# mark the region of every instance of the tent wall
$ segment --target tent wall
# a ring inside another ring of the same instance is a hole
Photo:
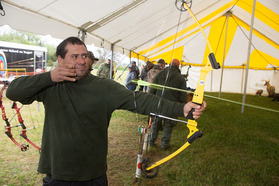
[[[279,70],[256,70],[250,69],[249,74],[247,88],[247,94],[255,94],[256,91],[262,89],[263,91],[263,95],[268,95],[266,90],[266,86],[264,86],[264,80],[270,81],[271,85],[275,86],[275,93],[279,93]],[[245,68],[241,69],[224,69],[222,88],[222,92],[239,93],[243,93],[244,89]],[[221,73],[221,69],[215,70],[209,73],[206,80],[205,91],[212,92],[219,92],[220,86]],[[189,70],[189,74],[188,78],[187,87],[194,89],[196,88],[199,77],[199,72],[202,67],[198,67],[192,66]],[[185,66],[181,68],[181,74],[186,74],[188,67],[189,66]]]

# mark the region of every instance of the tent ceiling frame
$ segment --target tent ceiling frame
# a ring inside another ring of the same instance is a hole
[[[86,30],[88,31],[86,32],[91,32],[96,30],[106,24],[110,22],[124,14],[129,11],[130,11],[146,1],[148,0],[136,0],[134,1],[114,12],[98,20],[94,23],[91,25],[87,26]],[[88,22],[82,25],[86,25],[90,22]]]

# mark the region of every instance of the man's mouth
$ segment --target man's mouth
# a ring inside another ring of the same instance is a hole
[[[84,65],[76,65],[75,68],[77,70],[83,70],[87,67]]]

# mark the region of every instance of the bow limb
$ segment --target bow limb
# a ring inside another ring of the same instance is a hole
[[[39,150],[40,153],[41,148],[34,143],[28,138],[26,134],[27,130],[30,130],[28,129],[27,129],[25,125],[21,115],[20,112],[20,108],[18,108],[16,101],[14,101],[12,107],[14,109],[15,109],[17,114],[18,120],[22,128],[22,133],[19,135],[22,137],[30,144],[34,147]],[[31,128],[29,129],[34,129],[35,127]]]
[[[156,162],[150,166],[145,169],[148,171],[149,171],[154,168],[168,161],[173,158],[177,155],[183,151],[196,139],[202,136],[202,134],[197,128],[197,122],[193,120],[191,121],[188,120],[188,124],[187,125],[190,131],[190,132],[187,138],[187,142],[177,150],[168,156],[164,158],[163,159]]]
[[[219,63],[217,62],[211,46],[207,36],[198,20],[194,14],[188,6],[187,3],[183,3],[184,8],[185,7],[196,22],[198,24],[199,28],[203,34],[210,52],[210,53],[208,56],[206,65],[200,70],[200,76],[196,90],[194,93],[192,101],[197,104],[201,105],[203,101],[204,93],[204,89],[206,77],[208,73],[214,69],[219,69],[220,67]]]
[[[2,114],[2,118],[5,122],[6,126],[5,127],[5,133],[15,145],[17,145],[22,151],[26,151],[28,149],[28,145],[22,145],[16,141],[13,137],[11,130],[12,127],[10,126],[10,122],[9,122],[5,112],[5,108],[3,104],[2,97],[3,97],[3,93],[7,85],[7,84],[8,83],[4,82],[3,86],[0,92],[0,105]],[[17,125],[18,126],[13,126],[15,127],[19,126]]]

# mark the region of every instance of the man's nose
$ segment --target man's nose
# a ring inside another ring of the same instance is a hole
[[[84,56],[79,56],[77,62],[79,64],[85,64],[86,62],[86,58],[82,57]]]

